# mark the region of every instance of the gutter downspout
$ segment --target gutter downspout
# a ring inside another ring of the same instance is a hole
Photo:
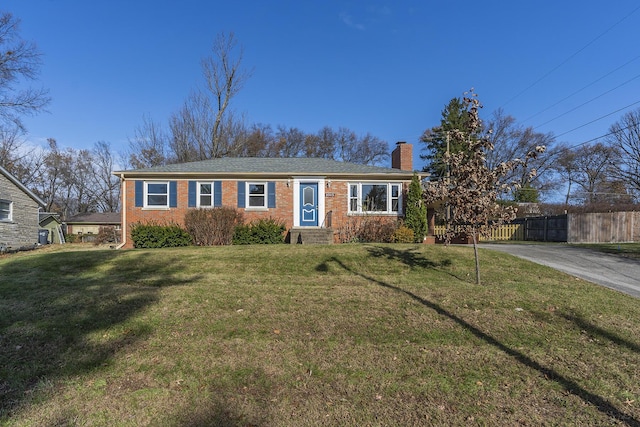
[[[126,194],[126,182],[123,174],[120,175],[121,183],[121,191],[122,205],[121,214],[122,228],[121,226],[122,234],[122,240],[121,244],[117,245],[115,249],[120,249],[126,245],[127,241],[127,232],[126,211],[127,213],[126,204],[127,199]]]

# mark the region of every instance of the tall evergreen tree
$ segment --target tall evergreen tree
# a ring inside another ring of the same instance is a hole
[[[448,149],[450,154],[455,154],[468,148],[466,141],[462,141],[458,138],[452,138],[450,135],[452,131],[464,131],[468,128],[469,114],[463,101],[459,98],[452,98],[443,110],[440,125],[426,130],[423,134],[420,139],[425,145],[424,150],[427,152],[419,157],[428,162],[423,171],[431,173],[432,177],[445,177],[447,172],[447,164],[444,159]],[[478,134],[477,131],[468,136],[473,139],[477,138]]]

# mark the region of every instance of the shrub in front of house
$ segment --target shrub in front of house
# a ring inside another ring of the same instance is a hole
[[[285,224],[281,221],[269,218],[270,219],[262,219],[254,221],[249,224],[243,224],[236,226],[233,238],[233,245],[258,244],[277,244],[284,243],[284,232],[287,230]]]
[[[132,225],[131,232],[131,237],[135,248],[159,248],[189,246],[192,244],[192,238],[189,233],[178,225],[174,224],[163,225],[152,223],[143,224],[139,223]]]
[[[396,222],[381,218],[370,217],[365,219],[365,220],[361,225],[358,235],[360,242],[385,243],[389,243],[393,242],[393,234],[395,231],[397,226]]]
[[[350,217],[338,230],[339,241],[343,243],[390,243],[394,242],[394,233],[398,226],[397,220],[388,218],[371,216],[363,216],[359,217]]]
[[[414,231],[410,228],[403,224],[394,231],[392,238],[394,243],[414,243],[415,236],[414,235]]]
[[[230,245],[233,241],[235,228],[243,223],[243,213],[231,207],[218,207],[210,209],[200,209],[190,210],[185,216],[185,227],[188,233],[192,236],[194,244],[202,246],[223,245]]]

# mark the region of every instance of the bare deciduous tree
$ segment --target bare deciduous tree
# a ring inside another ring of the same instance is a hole
[[[94,144],[92,152],[93,176],[93,180],[95,191],[95,203],[98,210],[102,212],[118,212],[120,204],[120,182],[118,178],[112,174],[115,162],[115,157],[108,142],[103,141],[99,141]]]
[[[134,130],[134,137],[129,139],[129,146],[128,161],[132,167],[137,169],[162,165],[166,164],[168,160],[168,137],[160,125],[147,116],[143,116],[143,121],[141,125]]]
[[[640,109],[638,109],[627,113],[617,122],[610,127],[610,134],[607,138],[607,142],[618,149],[621,153],[621,157],[618,170],[620,178],[633,190],[637,196],[640,192]]]
[[[43,170],[34,186],[36,192],[46,204],[45,211],[49,212],[54,211],[61,211],[64,217],[68,211],[68,207],[65,201],[70,192],[68,183],[71,181],[71,166],[73,162],[71,154],[66,150],[60,150],[55,139],[49,137],[48,142],[49,149],[44,158]]]
[[[30,189],[38,182],[40,176],[43,172],[45,156],[45,152],[37,147],[30,146],[27,141],[23,138],[23,130],[17,126],[9,124],[5,125],[0,125],[0,165],[8,171],[22,183]]]
[[[214,117],[210,134],[210,157],[220,157],[224,155],[226,150],[222,143],[222,136],[223,132],[221,128],[224,122],[224,116],[233,98],[237,95],[251,75],[252,71],[242,68],[243,50],[237,41],[233,33],[218,35],[214,41],[211,55],[202,61],[203,72],[205,80],[206,94],[204,98],[208,100],[211,105]]]
[[[494,148],[488,137],[471,137],[479,134],[482,125],[477,111],[482,107],[475,93],[466,93],[463,99],[463,108],[468,118],[463,125],[450,131],[449,136],[456,145],[463,148],[457,152],[444,154],[443,160],[450,165],[450,177],[439,181],[429,182],[423,195],[426,204],[431,206],[445,202],[451,209],[451,216],[446,225],[446,239],[448,243],[458,233],[472,237],[476,264],[476,283],[480,284],[480,270],[477,246],[479,236],[489,236],[492,229],[504,222],[511,220],[515,217],[514,207],[502,206],[497,203],[498,196],[514,187],[518,187],[518,182],[505,180],[516,168],[525,167],[528,159],[535,158],[538,152],[543,152],[545,147],[535,147],[534,151],[527,153],[524,158],[504,161],[490,168],[485,155]]]
[[[533,191],[547,190],[554,186],[551,174],[558,151],[554,146],[555,137],[550,133],[546,134],[534,131],[533,127],[525,127],[518,125],[515,118],[504,113],[503,109],[497,109],[492,115],[485,127],[485,135],[494,147],[486,153],[487,165],[491,170],[501,163],[514,159],[523,159],[538,146],[545,146],[546,150],[544,155],[528,161],[527,168],[522,167],[511,171],[504,179],[518,182],[520,189],[516,194],[526,189]],[[531,174],[532,169],[536,171],[535,176]]]
[[[620,153],[617,147],[600,142],[583,144],[574,148],[566,147],[557,159],[555,167],[559,174],[567,180],[568,185],[567,194],[565,200],[567,205],[570,197],[584,204],[590,205],[618,198],[627,199],[628,193],[620,187],[621,182],[616,178],[618,165],[621,159]],[[617,198],[613,192],[616,188],[619,193]],[[572,188],[575,184],[578,189]]]
[[[23,86],[24,81],[32,81],[37,77],[41,63],[41,55],[34,44],[22,40],[19,35],[19,20],[13,17],[12,13],[0,13],[0,119],[6,123],[11,123],[23,129],[21,116],[33,114],[43,110],[49,102],[48,92],[44,89],[27,88]]]

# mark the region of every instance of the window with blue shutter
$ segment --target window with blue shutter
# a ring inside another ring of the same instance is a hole
[[[189,207],[199,207],[203,208],[208,207],[218,207],[222,206],[222,186],[220,181],[189,181]]]
[[[276,182],[238,182],[238,207],[251,209],[252,208],[259,209],[272,208],[276,207]]]

